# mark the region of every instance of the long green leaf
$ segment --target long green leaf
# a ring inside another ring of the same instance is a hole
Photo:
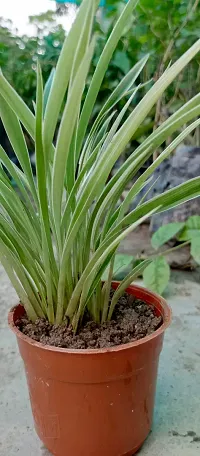
[[[104,210],[104,206],[110,199],[114,189],[118,199],[122,191],[126,184],[130,179],[131,174],[129,174],[133,168],[134,170],[137,159],[137,156],[144,156],[143,163],[145,162],[145,153],[148,160],[147,152],[151,154],[151,150],[156,142],[153,142],[150,150],[147,146],[147,151],[143,151],[144,147],[139,147],[131,157],[129,157],[119,170],[110,181],[105,188],[95,208],[96,215],[99,210],[98,218],[100,218],[101,214]],[[128,209],[129,205],[138,193],[142,187],[142,185],[145,181],[153,172],[156,168],[178,145],[192,130],[198,126],[200,120],[198,120],[192,124],[171,143],[167,149],[163,151],[161,155],[157,159],[138,180],[136,184],[133,185],[124,202],[121,209],[121,216]],[[181,118],[177,120],[179,124],[183,122],[188,115],[184,114]],[[190,116],[196,116],[196,108],[195,108],[188,112]],[[165,134],[166,138],[169,132],[169,128],[171,128],[171,122],[170,125],[166,130]],[[121,180],[124,183],[121,190],[119,186]],[[150,146],[150,141],[144,141],[145,144]],[[172,122],[172,129],[175,130],[176,124],[175,121],[175,126]],[[160,133],[155,133],[155,137],[157,136],[159,139]],[[116,187],[119,187],[119,193],[117,193]],[[153,135],[151,135],[153,141]],[[95,214],[96,221],[97,219]],[[112,210],[114,209],[112,206]]]
[[[109,310],[108,319],[109,320],[111,320],[113,313],[115,307],[119,299],[130,284],[140,276],[148,265],[151,263],[151,260],[146,259],[148,260],[145,260],[130,271],[130,272],[123,280],[119,285],[114,294],[112,298]]]
[[[191,59],[196,54],[200,48],[200,40],[198,40],[189,51],[188,51],[168,70],[165,73],[156,84],[152,87],[127,120],[114,137],[109,146],[102,155],[88,184],[75,210],[69,231],[74,227],[77,219],[81,220],[80,214],[81,210],[85,212],[86,210],[86,205],[89,206],[94,198],[97,194],[97,191],[101,189],[107,179],[114,164],[124,149],[138,125],[142,122],[153,105],[158,99],[169,84]]]
[[[49,95],[54,78],[55,74],[55,68],[52,68],[50,75],[45,85],[43,99],[43,109],[45,113],[47,103],[48,101]]]
[[[114,28],[107,42],[99,61],[95,72],[92,79],[82,111],[79,125],[78,140],[77,148],[80,150],[86,130],[88,125],[89,119],[93,109],[99,90],[113,53],[121,37],[128,19],[137,5],[138,0],[129,0]]]
[[[132,95],[132,90],[131,93],[130,94],[129,90],[141,72],[145,65],[148,59],[148,54],[136,64],[121,81],[114,91],[112,93],[108,99],[103,106],[96,119],[90,131],[86,140],[86,144],[90,137],[94,135],[97,127],[103,120],[107,116],[110,111],[123,97]],[[78,160],[80,145],[78,142],[76,156],[76,161]],[[83,159],[85,144],[83,150],[81,154],[80,163]],[[133,89],[133,93],[134,92],[137,88]],[[140,89],[142,86],[140,84]]]
[[[54,324],[53,289],[52,291],[53,283],[51,275],[51,265],[54,275],[54,279],[56,280],[58,276],[57,269],[52,244],[48,206],[46,183],[46,176],[47,170],[45,165],[45,161],[42,138],[43,114],[43,87],[41,69],[38,62],[37,71],[37,85],[36,108],[36,126],[35,133],[36,155],[36,159],[37,179],[40,208],[41,227],[42,239],[42,249],[47,288],[48,312],[49,321]]]
[[[134,165],[135,159],[146,150],[150,150],[147,148],[151,146],[151,147],[155,149],[160,146],[163,142],[177,130],[188,122],[196,117],[200,114],[200,95],[190,101],[187,105],[188,109],[185,110],[183,106],[176,114],[177,115],[172,115],[163,125],[158,128],[134,151],[110,180],[107,184],[104,191],[105,195],[112,189],[115,184],[121,177],[126,171],[129,167],[131,170],[131,165],[135,166]]]
[[[81,293],[81,298],[79,306],[79,310],[84,306],[87,299],[87,295],[93,280],[98,270],[99,265],[101,265],[106,258],[108,254],[112,252],[127,235],[143,222],[151,215],[155,212],[157,208],[139,219],[122,232],[116,236],[109,238],[109,244],[106,240],[95,253],[85,269],[83,274],[75,288],[68,306],[66,314],[70,317],[73,314],[79,299]]]
[[[7,186],[1,179],[0,181],[0,203],[5,210],[8,215],[17,229],[20,229],[29,240],[34,247],[36,251],[39,255],[41,248],[40,241],[40,233],[38,233],[33,224],[33,221],[25,210],[21,201],[16,193],[12,188]]]
[[[39,224],[38,223],[37,215],[35,213],[35,209],[33,205],[33,202],[30,197],[30,188],[25,174],[19,170],[19,169],[8,157],[1,145],[0,147],[0,160],[11,176],[17,185],[20,191],[23,198],[27,205],[32,217],[34,220],[35,224]]]
[[[81,184],[84,185],[84,178],[87,173],[92,167],[95,161],[102,144],[104,140],[104,137],[100,142],[95,148],[91,154],[82,170],[78,176],[75,183],[73,188],[66,203],[63,213],[62,219],[61,228],[62,233],[64,233],[70,222],[71,216],[71,210],[75,208],[75,206],[73,203],[76,194]]]
[[[86,78],[89,68],[94,48],[94,40],[90,46],[79,68],[69,95],[63,115],[59,131],[53,166],[52,185],[52,202],[54,219],[58,242],[61,250],[61,234],[60,230],[61,212],[61,207],[65,176],[65,172],[69,150],[74,128],[78,113]]]
[[[141,183],[142,184],[152,175],[154,171],[172,152],[200,123],[200,119],[198,119],[198,120],[194,122],[188,127],[173,141],[171,143],[147,169],[138,179],[134,185],[133,185],[128,194],[124,200],[123,204],[121,205],[119,217],[121,217],[121,219],[128,209],[130,204],[138,193],[138,191],[141,187]]]
[[[10,250],[2,240],[2,234],[1,232],[0,245],[0,251],[1,261],[7,271],[7,272],[17,291],[22,302],[24,305],[28,315],[30,318],[35,320],[37,315],[44,317],[43,311],[40,306],[39,300],[33,291],[32,286],[22,266],[17,258]],[[25,286],[28,298],[28,300],[22,288],[17,281],[13,273],[13,269],[14,270],[18,278],[23,286]]]
[[[9,278],[19,297],[22,304],[23,304],[27,314],[32,321],[35,321],[38,317],[38,316],[31,303],[27,295],[19,281],[19,279],[17,278],[12,266],[12,256],[9,255],[7,256],[3,253],[2,248],[2,242],[0,239],[0,260]]]
[[[16,115],[9,106],[2,96],[0,96],[0,115],[6,131],[11,144],[15,153],[28,180],[32,192],[32,196],[37,204],[37,196],[30,159],[29,154],[24,136],[22,130],[20,123]]]
[[[45,156],[48,157],[58,119],[63,100],[69,83],[73,62],[76,55],[76,51],[79,46],[80,39],[82,37],[80,32],[84,27],[87,15],[89,11],[93,12],[93,0],[83,0],[83,1],[73,25],[68,35],[65,40],[57,65],[55,74],[48,100],[45,112],[44,123],[44,135],[43,139]]]
[[[44,302],[46,302],[45,289],[46,284],[45,281],[44,274],[42,270],[37,262],[39,258],[36,258],[34,253],[31,249],[29,244],[26,241],[9,223],[9,222],[2,217],[0,217],[0,236],[4,241],[9,249],[17,256],[21,263],[27,271],[29,275],[33,280],[35,284],[39,294],[43,301],[41,304],[43,310],[46,316],[46,312]],[[8,235],[5,238],[5,232]]]
[[[175,207],[187,201],[195,198],[200,196],[200,177],[199,177],[188,180],[188,181],[153,198],[149,201],[144,203],[124,217],[123,221],[123,228],[130,225],[132,223],[139,217],[159,206],[158,212],[163,212],[170,209]],[[121,227],[121,223],[117,224],[112,231],[111,229],[108,237],[120,232]]]
[[[33,139],[34,137],[34,116],[30,110],[27,106],[12,87],[5,78],[1,72],[0,73],[0,93],[5,100],[13,111],[14,111],[19,119],[25,127]]]

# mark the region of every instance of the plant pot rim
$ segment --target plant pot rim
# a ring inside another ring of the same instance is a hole
[[[126,291],[129,292],[130,290],[135,291],[142,290],[145,294],[145,298],[149,296],[159,303],[162,309],[161,314],[162,314],[163,322],[161,326],[153,333],[139,340],[111,347],[94,349],[70,349],[46,345],[36,341],[22,333],[15,325],[15,312],[18,307],[22,305],[19,304],[14,306],[10,311],[8,315],[8,324],[10,328],[15,334],[18,338],[31,345],[39,348],[53,352],[71,354],[76,355],[85,355],[85,356],[97,354],[103,354],[111,352],[117,352],[133,348],[142,345],[146,344],[159,336],[168,328],[171,322],[172,316],[172,311],[165,299],[156,293],[145,288],[139,285],[130,285]],[[112,283],[116,286],[120,282],[113,281]],[[144,299],[145,303],[152,305],[152,304]]]

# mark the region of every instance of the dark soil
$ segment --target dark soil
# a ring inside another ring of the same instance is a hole
[[[35,340],[44,344],[58,347],[74,349],[93,349],[110,347],[141,339],[148,335],[152,334],[162,323],[162,317],[155,315],[154,309],[142,301],[129,294],[125,293],[119,300],[114,312],[112,321],[99,325],[92,321],[90,315],[86,315],[81,327],[77,334],[73,333],[72,327],[65,324],[61,326],[49,324],[45,319],[39,319],[34,323],[30,322],[26,316],[16,322],[16,326],[26,335]]]

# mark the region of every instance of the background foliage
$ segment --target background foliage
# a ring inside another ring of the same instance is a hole
[[[190,216],[185,222],[175,222],[163,225],[152,235],[151,244],[153,249],[152,253],[149,257],[152,261],[143,272],[143,279],[146,287],[162,295],[168,285],[170,278],[170,267],[166,259],[166,255],[184,247],[187,245],[190,247],[190,255],[195,261],[196,265],[200,265],[200,215]],[[117,254],[115,259],[114,276],[115,280],[122,280],[129,270],[134,266],[141,264],[147,257],[145,254],[143,258],[132,257],[131,255],[123,254]],[[175,245],[167,249],[161,249],[165,244],[172,240]]]
[[[150,58],[143,75],[143,80],[146,81],[152,77],[156,78],[158,72],[163,70],[171,60],[175,60],[192,45],[199,36],[200,13],[199,0],[166,0],[162,2],[158,0],[141,0],[127,27],[114,55],[104,81],[99,99],[104,98],[118,83],[123,75],[146,53],[150,53]],[[56,64],[65,35],[65,31],[61,25],[57,25],[55,12],[49,11],[38,16],[30,16],[30,23],[35,25],[37,34],[32,37],[18,35],[11,21],[0,18],[0,34],[1,38],[0,51],[0,65],[3,71],[26,102],[30,103],[35,97],[36,74],[31,70],[35,69],[35,63],[38,56],[41,63],[43,72],[47,79],[51,69]],[[197,91],[200,83],[200,57],[197,56],[181,76],[176,86],[176,99],[172,100],[174,93],[174,86],[167,91],[166,102],[171,101],[171,106],[175,109],[177,105]],[[96,28],[99,34],[92,67],[95,67],[104,45],[125,2],[118,0],[107,0],[107,5],[112,5],[111,9],[100,8]]]
[[[171,61],[175,60],[188,48],[192,45],[199,36],[200,12],[200,0],[166,0],[162,2],[158,0],[141,0],[134,14],[130,17],[130,21],[126,28],[114,54],[103,82],[95,108],[94,116],[96,116],[105,100],[110,93],[118,84],[126,72],[143,56],[149,53],[150,57],[140,79],[142,83],[152,79],[157,79]],[[37,16],[33,16],[29,18],[31,24],[35,26],[36,32],[35,36],[20,36],[13,26],[11,21],[0,18],[0,67],[7,78],[29,106],[33,109],[32,102],[35,98],[36,80],[36,62],[39,57],[44,79],[47,80],[51,70],[56,64],[65,35],[65,31],[62,26],[57,24],[56,12],[48,11]],[[129,146],[134,147],[135,141],[140,142],[147,132],[164,120],[187,100],[200,90],[200,56],[196,56],[180,76],[177,81],[168,88],[164,97],[152,111],[142,127],[134,134],[133,143]],[[124,1],[116,0],[106,0],[107,8],[99,8],[96,24],[96,30],[98,34],[98,38],[90,74],[94,71],[103,48],[124,5]],[[135,105],[145,90],[146,85],[133,100]],[[3,132],[0,130],[0,142],[2,143]]]

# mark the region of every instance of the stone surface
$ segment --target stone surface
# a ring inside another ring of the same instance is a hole
[[[196,441],[200,435],[200,348],[199,339],[200,317],[200,279],[198,271],[192,273],[180,272],[174,273],[167,292],[167,298],[172,307],[174,316],[172,325],[166,334],[164,348],[161,356],[158,380],[154,423],[152,432],[139,453],[139,456],[198,456],[200,452],[200,442]],[[0,338],[0,456],[51,456],[38,439],[34,431],[22,361],[19,356],[15,338],[7,326],[7,313],[9,308],[17,302],[17,298],[1,268],[0,269],[0,282],[1,286],[0,303],[1,313]]]
[[[188,180],[198,176],[200,176],[200,148],[194,148],[190,146],[179,146],[176,151],[176,153],[167,160],[162,163],[155,173],[155,178],[159,177],[156,185],[152,191],[152,196],[154,196],[181,184]],[[200,198],[196,198],[178,207],[164,213],[152,216],[150,228],[152,232],[156,231],[161,226],[173,221],[185,221],[189,216],[199,214],[200,216]]]

